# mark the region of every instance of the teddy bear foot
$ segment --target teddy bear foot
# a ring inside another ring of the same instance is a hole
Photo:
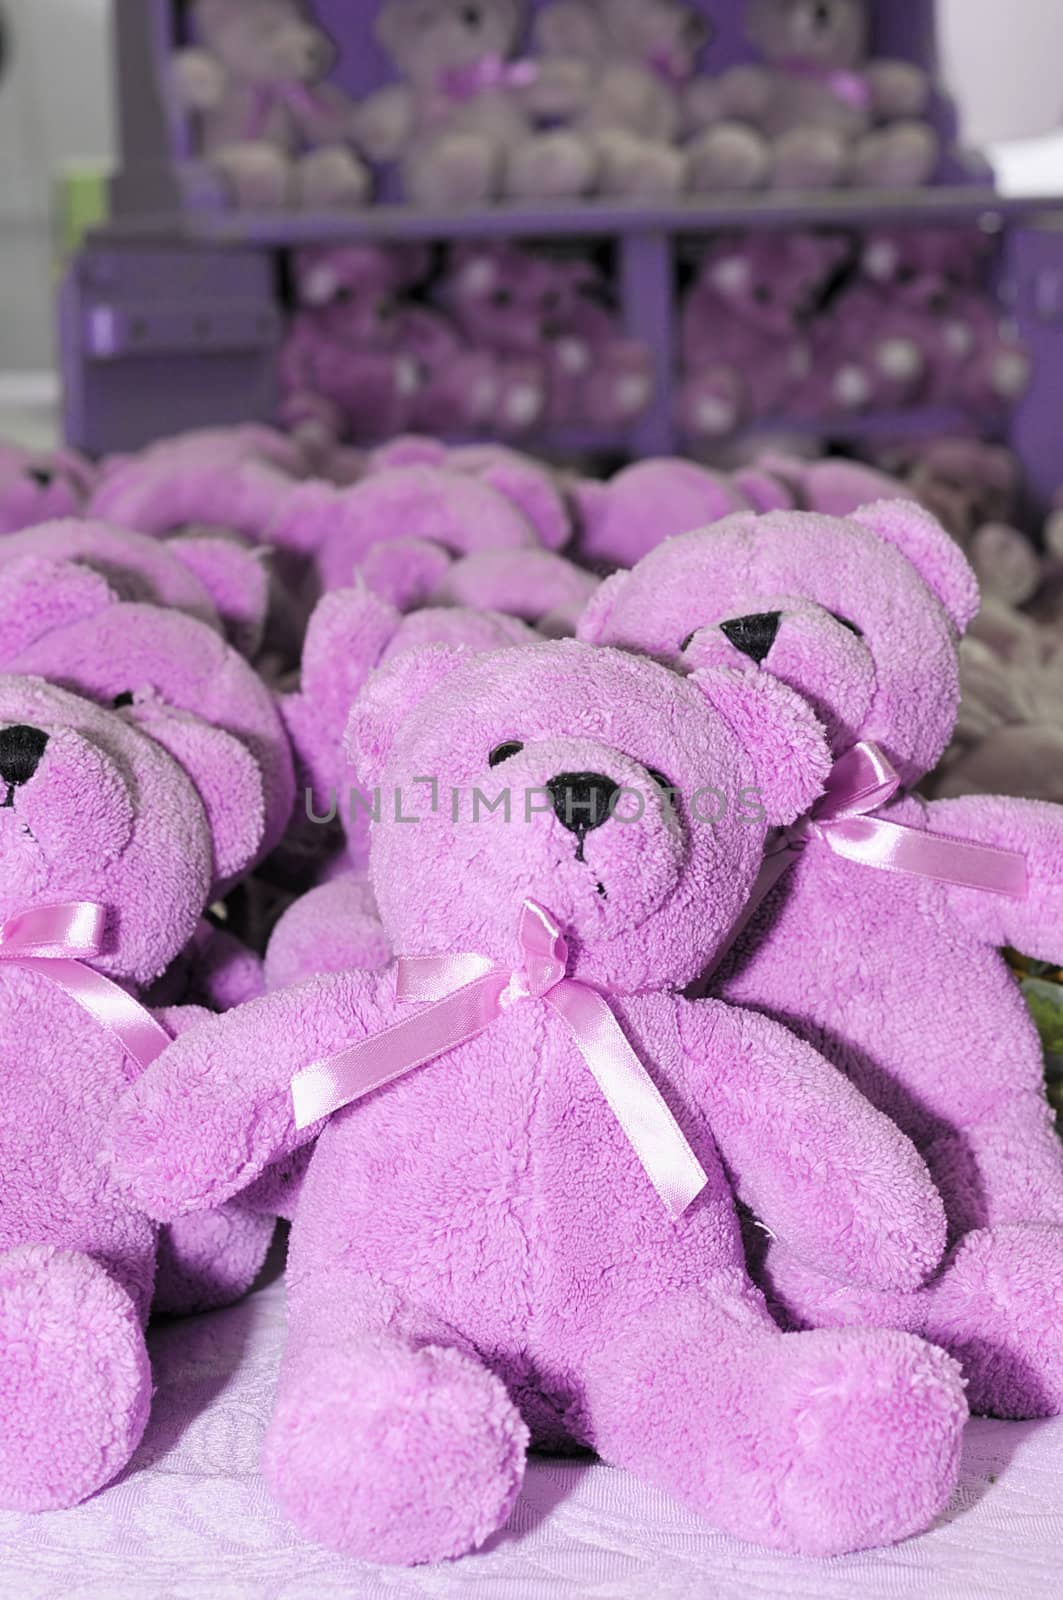
[[[968,1400],[971,1412],[1015,1421],[1063,1415],[1063,1229],[1049,1225],[1002,1226],[969,1234],[957,1246],[946,1269],[926,1293],[929,1308],[922,1325],[924,1335],[950,1352],[961,1363],[968,1385]]]
[[[282,152],[263,142],[249,141],[227,146],[215,152],[211,159],[211,165],[229,191],[235,204],[242,210],[278,210],[289,206],[293,199],[293,176],[291,164]]]
[[[769,145],[760,134],[740,123],[723,122],[709,129],[694,140],[688,148],[687,157],[690,190],[698,194],[757,191],[766,187],[771,179],[772,161]]]
[[[498,148],[487,139],[477,135],[453,135],[411,155],[405,166],[404,185],[411,203],[427,208],[471,206],[486,203],[497,193],[500,180],[500,156]]]
[[[48,1246],[22,1246],[0,1257],[0,1420],[0,1509],[36,1512],[72,1507],[108,1483],[127,1463],[143,1433],[149,1412],[151,1389],[150,1364],[138,1315],[128,1293],[101,1267],[81,1253]]]
[[[586,143],[574,135],[558,131],[529,139],[516,147],[509,157],[506,174],[505,187],[507,197],[520,200],[573,198],[587,193],[594,184],[597,163],[594,154]]]
[[[852,155],[851,182],[857,186],[901,188],[926,186],[932,179],[940,158],[940,145],[936,134],[928,125],[912,121],[870,133],[857,145]]]
[[[417,1349],[390,1334],[357,1339],[290,1362],[265,1443],[264,1470],[276,1499],[303,1536],[344,1554],[384,1564],[413,1565],[457,1557],[476,1549],[508,1520],[523,1480],[528,1431],[501,1382],[474,1360],[455,1350],[432,1346]]]
[[[362,162],[347,149],[335,146],[322,148],[309,153],[299,162],[296,175],[298,201],[305,209],[334,208],[350,209],[363,207],[371,197],[372,181],[369,171]]]
[[[840,186],[848,178],[846,145],[837,135],[825,129],[808,127],[796,129],[780,138],[774,147],[774,169],[771,186],[778,190],[795,190],[830,189]]]
[[[676,197],[686,188],[688,175],[686,153],[661,142],[655,142],[618,131],[599,135],[597,142],[599,169],[598,187],[601,194],[608,197],[650,199]]]
[[[962,1433],[968,1414],[960,1368],[946,1353],[910,1334],[847,1328],[784,1336],[767,1383],[778,1472],[775,1483],[777,1546],[801,1553],[825,1556],[894,1543],[928,1528],[948,1503],[957,1482]]]

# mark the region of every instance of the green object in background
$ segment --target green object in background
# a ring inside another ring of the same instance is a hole
[[[105,163],[68,166],[61,171],[57,185],[57,249],[60,267],[79,250],[86,234],[109,219],[109,191],[110,169]]]

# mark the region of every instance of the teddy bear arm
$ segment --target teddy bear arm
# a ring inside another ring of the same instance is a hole
[[[734,119],[760,126],[765,121],[771,106],[773,94],[773,79],[767,70],[754,66],[739,66],[717,77],[699,78],[690,85],[685,95],[686,122],[692,132],[700,131],[721,121]]]
[[[911,1142],[816,1051],[772,1019],[710,1001],[685,1004],[680,1029],[703,1086],[703,1102],[717,1147],[737,1194],[770,1230],[813,1269],[842,1281],[884,1288],[915,1288],[939,1262],[945,1246],[946,1224],[943,1205],[926,1167]]]
[[[416,107],[412,91],[403,85],[394,85],[381,90],[365,99],[354,114],[352,128],[354,140],[365,155],[375,162],[396,161],[404,152],[413,134],[416,121]]]
[[[880,60],[871,63],[866,72],[866,81],[871,92],[873,113],[878,120],[890,121],[925,115],[930,97],[930,79],[923,70],[911,63],[893,60]]]
[[[188,111],[203,112],[214,110],[222,106],[227,86],[227,73],[220,61],[208,51],[197,48],[189,48],[175,53],[172,66],[174,87],[181,103]]]
[[[295,113],[300,132],[310,143],[344,142],[355,138],[358,126],[359,106],[335,84],[325,83],[315,87],[313,93]]]
[[[575,59],[552,59],[537,62],[535,78],[519,94],[520,101],[529,116],[536,121],[554,120],[572,121],[587,109],[591,96],[594,79],[591,64]]]
[[[981,795],[932,802],[927,811],[929,831],[1021,854],[1027,864],[1027,891],[1023,899],[979,889],[952,887],[946,891],[950,911],[970,933],[994,949],[1009,946],[1034,959],[1063,963],[1063,808],[1039,801]]]
[[[110,1157],[120,1185],[139,1208],[162,1222],[219,1206],[256,1181],[271,1164],[286,1159],[319,1135],[323,1122],[300,1130],[295,1127],[291,1085],[296,1073],[387,1027],[393,1009],[384,1001],[384,982],[367,974],[351,972],[326,976],[255,1000],[184,1032],[133,1085],[120,1104],[111,1129]]]

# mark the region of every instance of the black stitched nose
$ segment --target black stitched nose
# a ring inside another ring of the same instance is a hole
[[[48,743],[48,735],[36,728],[24,725],[16,725],[0,730],[0,778],[9,790],[28,782],[34,775]]]
[[[564,827],[579,838],[581,859],[583,844],[587,834],[609,821],[612,806],[619,792],[619,785],[605,775],[589,772],[561,774],[549,780],[546,787],[552,798],[555,814]]]
[[[782,615],[779,611],[735,619],[721,624],[721,630],[735,647],[758,664],[762,663],[770,652],[778,634]]]

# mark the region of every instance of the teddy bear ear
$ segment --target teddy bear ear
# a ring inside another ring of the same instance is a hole
[[[202,802],[213,840],[215,888],[220,891],[227,887],[255,862],[265,837],[265,787],[262,771],[248,748],[238,739],[195,716],[177,712],[161,703],[148,701],[122,713],[166,750],[188,774]]]
[[[390,760],[398,734],[408,717],[422,699],[454,673],[468,658],[468,651],[456,646],[434,644],[405,651],[373,673],[356,701],[350,714],[344,743],[351,765],[363,781],[374,787],[382,781]]]
[[[426,605],[444,582],[454,561],[450,553],[430,540],[411,537],[373,546],[356,570],[356,576],[361,578],[372,594],[404,613]]]
[[[588,602],[579,619],[576,630],[576,638],[583,643],[599,644],[603,642],[615,608],[623,591],[631,579],[631,572],[619,571],[601,583]]]
[[[960,633],[964,633],[978,612],[980,599],[976,575],[960,548],[934,516],[913,501],[877,501],[856,511],[852,519],[901,552],[909,561],[942,604]]]
[[[100,612],[119,602],[119,597],[100,573],[77,563],[30,555],[15,560],[0,568],[0,664],[12,663],[25,650],[44,637]]]
[[[232,538],[207,536],[185,536],[168,541],[167,547],[201,582],[213,601],[228,640],[240,654],[251,660],[260,650],[265,632],[270,600],[270,585],[265,550],[252,550]]]
[[[521,458],[517,452],[501,450],[482,451],[474,447],[471,451],[455,451],[451,463],[456,470],[469,470],[507,499],[523,514],[535,529],[544,547],[549,550],[560,550],[568,543],[572,532],[571,519],[562,494],[548,472],[533,461]]]
[[[751,774],[769,826],[786,826],[808,811],[822,792],[833,761],[825,730],[806,701],[768,673],[707,667],[690,676],[707,701],[736,734],[748,758]]]

